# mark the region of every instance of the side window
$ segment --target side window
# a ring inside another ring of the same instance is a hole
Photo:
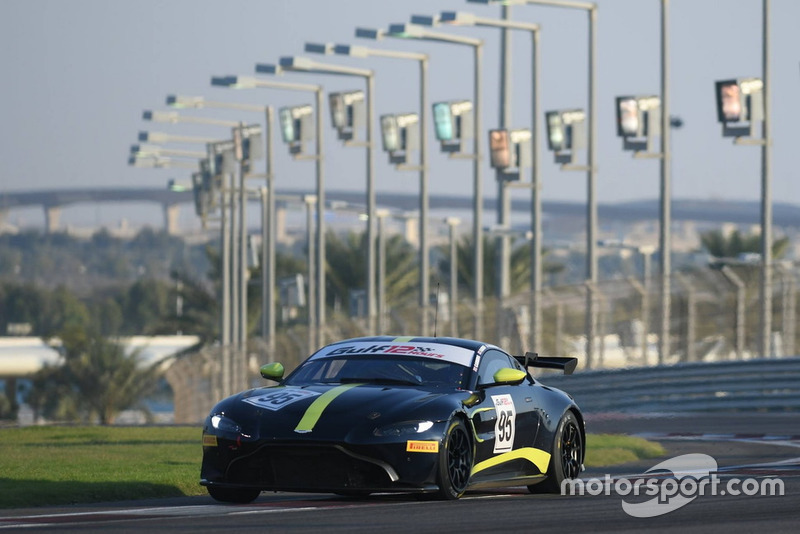
[[[517,368],[511,360],[508,355],[497,350],[489,350],[482,356],[478,372],[478,376],[477,385],[486,385],[492,383],[494,374],[499,370],[505,368]]]

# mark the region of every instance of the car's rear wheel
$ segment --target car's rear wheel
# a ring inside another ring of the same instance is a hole
[[[533,493],[561,493],[561,483],[566,479],[576,479],[580,474],[584,450],[583,436],[577,419],[573,412],[568,411],[562,418],[558,426],[552,448],[550,461],[546,479],[539,483],[527,487]]]
[[[254,501],[260,494],[262,490],[249,488],[228,488],[213,486],[208,486],[207,489],[210,496],[217,501],[221,502],[245,504]]]
[[[467,490],[474,459],[474,452],[467,428],[462,419],[455,419],[448,424],[448,429],[443,442],[443,446],[439,453],[439,464],[438,481],[439,491],[437,496],[442,499],[451,500],[458,499]]]

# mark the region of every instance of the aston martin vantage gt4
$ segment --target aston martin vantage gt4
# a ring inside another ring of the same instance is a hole
[[[559,492],[562,480],[576,478],[582,470],[585,450],[584,418],[570,395],[545,385],[528,372],[529,367],[556,368],[570,374],[577,364],[574,358],[539,357],[532,353],[516,357],[491,344],[466,339],[386,336],[343,340],[321,348],[285,377],[281,363],[270,363],[261,368],[262,377],[278,382],[276,386],[251,389],[225,399],[214,407],[204,423],[201,482],[217,501],[245,503],[256,499],[261,491],[325,492],[355,496],[381,492],[408,492],[455,500],[468,490],[492,487],[526,486],[533,492]]]

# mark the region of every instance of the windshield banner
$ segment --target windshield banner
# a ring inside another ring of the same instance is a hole
[[[467,367],[471,367],[474,352],[469,349],[450,345],[433,343],[397,342],[383,342],[385,343],[367,341],[338,344],[325,347],[315,354],[312,359],[351,355],[371,354],[380,355],[397,355],[436,359],[458,364]]]

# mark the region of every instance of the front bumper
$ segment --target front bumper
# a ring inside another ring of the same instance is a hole
[[[308,492],[351,492],[355,491],[378,492],[428,492],[436,490],[436,470],[439,455],[431,452],[409,452],[407,441],[369,445],[313,442],[285,442],[236,443],[217,438],[217,446],[204,446],[201,484],[208,486],[258,488],[264,490]]]

